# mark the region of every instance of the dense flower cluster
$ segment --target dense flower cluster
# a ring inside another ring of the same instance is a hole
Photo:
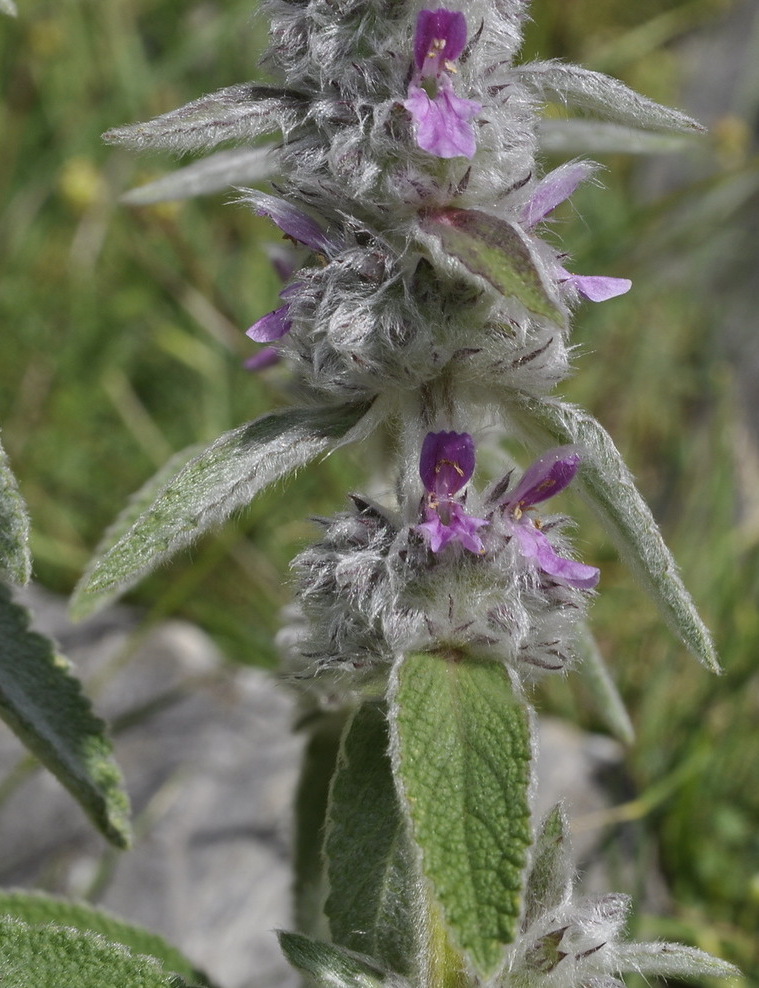
[[[419,473],[425,489],[415,523],[404,525],[400,515],[364,498],[353,497],[354,510],[324,521],[324,537],[296,558],[299,612],[280,638],[291,668],[307,681],[329,672],[340,672],[344,685],[374,679],[405,651],[426,650],[442,645],[489,655],[512,666],[522,678],[532,679],[541,671],[562,669],[571,661],[574,626],[586,609],[589,591],[598,583],[599,570],[566,557],[561,517],[536,518],[533,507],[562,490],[573,478],[580,462],[580,452],[571,446],[553,450],[531,466],[511,491],[511,473],[480,498],[473,490],[468,502],[465,490],[475,470],[475,449],[472,437],[464,432],[427,433],[422,447]]]

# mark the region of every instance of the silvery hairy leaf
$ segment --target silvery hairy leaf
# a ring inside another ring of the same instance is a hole
[[[613,77],[575,65],[553,61],[528,63],[514,70],[519,80],[544,98],[555,99],[572,107],[583,109],[619,123],[650,130],[689,133],[704,131],[702,125],[684,113],[662,105],[636,92]]]
[[[329,988],[376,988],[386,982],[385,973],[369,959],[338,946],[306,937],[299,934],[279,930],[278,935],[281,948],[286,958],[294,967],[309,974],[316,982]],[[393,983],[397,984],[399,979],[393,979]]]
[[[525,908],[522,925],[524,930],[544,914],[558,908],[571,894],[573,871],[567,821],[561,804],[557,804],[546,816],[537,835],[532,852],[532,863],[525,890]]]
[[[634,971],[646,976],[695,978],[693,977],[740,977],[741,973],[735,966],[698,949],[674,943],[623,943],[618,944],[617,951],[618,971],[623,972],[630,972]]]
[[[614,736],[628,746],[634,742],[634,729],[624,703],[593,634],[585,623],[579,629],[576,640],[576,653],[580,663],[579,671],[590,694],[597,714],[604,722]]]
[[[251,149],[232,149],[220,151],[144,185],[130,190],[120,197],[121,202],[130,205],[147,205],[165,201],[180,200],[202,195],[207,195],[237,186],[258,183],[273,176],[278,171],[278,153],[272,144]]]
[[[548,118],[538,121],[538,132],[541,149],[546,152],[571,155],[584,153],[601,154],[606,153],[649,154],[681,151],[688,146],[690,135],[654,132],[610,122],[575,118],[566,120]]]
[[[654,600],[668,625],[690,651],[710,670],[718,673],[720,669],[712,639],[680,577],[675,561],[663,538],[650,509],[636,487],[632,476],[610,436],[592,415],[576,406],[551,399],[535,399],[522,395],[509,406],[509,412],[528,442],[539,451],[553,445],[576,444],[584,448],[584,457],[578,480],[578,490],[594,510],[622,556]]]
[[[97,610],[132,586],[144,575],[194,541],[209,528],[220,523],[271,483],[342,443],[368,410],[368,403],[332,407],[298,408],[275,412],[226,433],[182,467],[156,494],[156,482],[148,481],[148,496],[141,492],[136,496],[142,510],[124,533],[124,523],[117,519],[114,529],[119,535],[115,542],[109,534],[72,596],[71,611],[75,617],[83,617]],[[135,508],[128,505],[127,511],[134,516]]]
[[[13,0],[0,0],[0,12],[7,14],[11,16],[17,16],[17,8]]]
[[[109,130],[102,137],[107,143],[120,144],[137,150],[158,149],[180,151],[207,150],[227,140],[249,141],[263,134],[291,128],[296,124],[304,98],[297,93],[253,83],[246,83],[232,86],[198,99],[182,107],[145,122]]]

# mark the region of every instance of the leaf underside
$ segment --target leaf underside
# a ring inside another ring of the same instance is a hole
[[[355,713],[345,733],[330,793],[325,847],[330,893],[325,906],[333,941],[339,944],[377,959],[398,973],[409,974],[414,958],[411,881],[414,871],[414,862],[396,795],[388,749],[388,730],[384,707],[374,704],[364,704]]]

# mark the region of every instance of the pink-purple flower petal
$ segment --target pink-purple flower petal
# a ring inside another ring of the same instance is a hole
[[[283,232],[294,240],[312,249],[329,255],[339,249],[339,243],[326,232],[319,223],[302,210],[283,199],[253,190],[247,190],[245,196],[245,201],[251,203],[258,214],[271,218]]]
[[[481,103],[456,96],[451,87],[441,86],[435,98],[431,99],[425,90],[411,85],[409,89],[409,98],[402,103],[411,115],[415,128],[416,141],[420,148],[440,158],[466,157],[472,159],[476,150],[476,135],[471,121],[482,109]]]
[[[567,199],[574,193],[581,183],[591,176],[598,166],[591,162],[575,161],[560,166],[549,173],[537,184],[530,199],[523,208],[520,217],[520,223],[526,229],[530,229],[547,217],[558,205]]]
[[[475,451],[474,442],[470,433],[442,432],[428,433],[423,442],[420,460],[420,476],[426,490],[440,498],[449,498],[462,489],[472,477],[475,464]]]
[[[585,276],[573,274],[561,269],[567,277],[560,279],[571,284],[587,299],[594,302],[602,302],[627,293],[632,287],[631,279],[603,276]]]
[[[517,486],[503,502],[504,506],[520,513],[528,508],[553,496],[569,485],[576,474],[582,459],[582,452],[579,446],[565,445],[548,451],[539,458],[526,470]]]
[[[258,343],[270,343],[281,339],[291,328],[291,323],[289,317],[289,305],[286,304],[264,316],[256,322],[246,331],[246,335]]]
[[[257,372],[263,370],[280,362],[283,357],[277,347],[267,346],[245,360],[243,365],[245,369],[251,372]]]
[[[416,530],[425,537],[432,552],[439,552],[452,542],[458,542],[465,548],[475,554],[482,554],[485,550],[477,531],[490,523],[486,520],[474,517],[468,514],[462,505],[455,502],[446,502],[444,507],[445,520],[441,516],[436,507],[428,506],[425,510],[425,521],[416,526]]]
[[[533,562],[542,571],[579,589],[593,589],[598,583],[600,576],[600,569],[561,556],[556,552],[547,536],[542,532],[528,519],[513,522],[514,534],[518,541],[522,555]]]
[[[414,42],[414,54],[416,67],[422,76],[438,75],[445,70],[445,62],[451,62],[458,58],[464,49],[467,36],[467,27],[464,13],[440,7],[436,11],[424,9],[418,13]]]

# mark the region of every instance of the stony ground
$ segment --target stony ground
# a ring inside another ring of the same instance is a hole
[[[65,791],[45,771],[31,771],[10,793],[0,815],[0,885],[37,887],[65,895],[89,898],[119,915],[164,934],[224,988],[247,988],[294,984],[296,980],[280,957],[272,930],[289,925],[290,802],[298,771],[301,739],[290,731],[294,706],[288,693],[273,677],[257,670],[234,668],[223,662],[209,637],[191,625],[173,620],[136,639],[137,615],[127,609],[114,609],[83,626],[69,625],[63,602],[36,589],[29,594],[39,629],[53,635],[85,681],[99,713],[113,725],[116,751],[134,803],[136,839],[134,850],[124,853],[109,850]],[[538,805],[541,812],[563,797],[572,815],[576,848],[591,888],[604,889],[596,855],[609,796],[598,781],[599,776],[621,774],[619,746],[606,738],[583,734],[556,720],[541,723]],[[0,730],[0,778],[6,777],[24,756],[14,737]]]

